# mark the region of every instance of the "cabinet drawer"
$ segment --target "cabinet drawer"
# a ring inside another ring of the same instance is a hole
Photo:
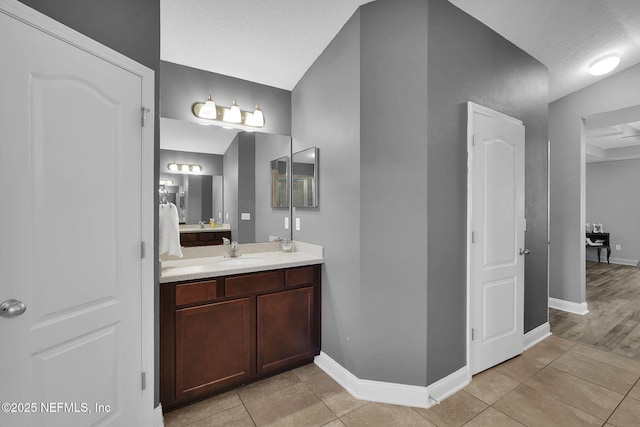
[[[226,297],[256,293],[273,290],[283,287],[284,278],[283,271],[273,271],[275,272],[270,272],[246,275],[227,278],[225,280],[225,295]]]
[[[218,233],[214,232],[202,232],[201,234],[200,232],[198,237],[200,241],[207,241],[222,240],[218,238]]]
[[[177,285],[175,286],[175,301],[176,305],[182,305],[210,301],[217,298],[217,281],[215,280],[201,282]]]
[[[286,270],[285,286],[294,286],[311,284],[314,282],[315,274],[315,266],[307,266],[309,267],[304,267]]]
[[[195,233],[180,233],[180,238],[181,242],[192,242],[197,240],[197,234]]]

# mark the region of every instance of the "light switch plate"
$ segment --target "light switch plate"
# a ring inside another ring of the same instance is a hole
[[[289,218],[288,216],[284,218],[284,228],[288,230],[289,228]]]
[[[301,229],[301,220],[300,218],[296,218],[295,223],[296,231],[300,231]]]
[[[241,220],[250,220],[251,218],[251,217],[250,213],[241,213]]]

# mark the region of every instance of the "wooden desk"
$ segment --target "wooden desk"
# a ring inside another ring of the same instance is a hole
[[[598,261],[600,262],[601,248],[607,248],[607,262],[610,263],[609,261],[611,252],[610,243],[610,233],[586,233],[586,238],[589,238],[593,243],[597,240],[603,240],[602,245],[590,245],[586,243],[586,248],[596,248],[598,255]]]

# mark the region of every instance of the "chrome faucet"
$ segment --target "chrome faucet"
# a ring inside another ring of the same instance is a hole
[[[239,251],[238,243],[237,241],[233,241],[231,244],[231,248],[229,253],[229,257],[236,257],[240,256]]]

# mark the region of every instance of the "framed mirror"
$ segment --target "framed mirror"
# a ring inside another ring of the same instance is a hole
[[[271,181],[272,185],[271,198],[271,206],[274,208],[289,208],[289,182],[288,178],[289,170],[289,156],[285,156],[271,161]]]
[[[300,208],[311,208],[318,207],[318,149],[313,147],[302,151],[298,152],[292,154],[291,175],[291,203],[293,207]]]

